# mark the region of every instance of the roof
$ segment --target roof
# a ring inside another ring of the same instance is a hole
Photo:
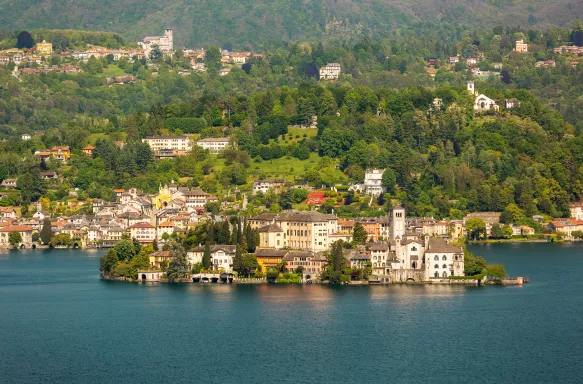
[[[159,136],[148,136],[144,139],[146,140],[157,139],[180,139],[184,140],[187,139],[187,136],[175,136],[165,135],[161,135]]]
[[[274,224],[269,224],[259,229],[259,232],[267,233],[272,232],[283,232],[283,231],[278,225]]]
[[[269,249],[261,249],[257,248],[255,252],[256,257],[283,257],[289,252],[285,250]]]
[[[440,238],[433,238],[433,237],[429,239],[428,247],[426,251],[428,253],[461,253],[463,252],[460,248],[453,245],[447,243],[444,239]]]
[[[153,225],[147,222],[139,222],[141,223],[137,223],[131,226],[130,229],[139,228],[155,228]]]
[[[333,215],[322,214],[322,213],[315,211],[310,211],[308,212],[299,212],[285,213],[277,216],[275,221],[285,221],[308,222],[320,222],[333,220],[337,220],[337,217]]]
[[[211,245],[210,248],[211,253],[217,252],[217,251],[221,250],[225,252],[226,253],[234,254],[236,251],[236,246],[234,245],[220,245],[214,244],[216,245]],[[196,247],[191,250],[193,252],[204,252],[205,248],[206,247],[201,245],[201,246]]]
[[[0,229],[0,232],[25,232],[32,231],[32,228],[28,226],[22,225],[10,225]]]
[[[274,213],[262,213],[258,215],[253,217],[251,217],[247,220],[254,220],[271,221],[275,219],[278,215]]]
[[[196,141],[199,142],[229,142],[229,138],[206,138]]]

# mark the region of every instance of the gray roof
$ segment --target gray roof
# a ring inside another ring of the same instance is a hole
[[[322,213],[315,211],[310,211],[308,212],[299,212],[285,213],[277,216],[276,221],[286,221],[309,222],[320,222],[333,220],[337,220],[337,217],[333,215],[322,214]]]
[[[286,250],[266,249],[256,249],[255,254],[256,256],[273,257],[283,257],[289,252]]]
[[[259,231],[260,232],[283,232],[283,231],[278,225],[274,224],[270,224],[260,228]]]
[[[435,238],[433,237],[429,239],[428,246],[426,252],[431,253],[462,253],[462,250],[458,247],[447,243],[444,239],[440,238]]]

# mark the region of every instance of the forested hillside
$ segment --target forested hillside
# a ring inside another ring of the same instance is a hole
[[[347,39],[365,34],[376,36],[387,36],[397,28],[417,22],[445,22],[468,26],[472,29],[497,25],[522,25],[529,28],[544,28],[552,26],[569,26],[577,16],[583,14],[583,2],[570,0],[543,1],[539,0],[516,0],[503,2],[498,0],[453,1],[425,0],[420,1],[374,0],[351,1],[345,0],[276,0],[272,1],[244,0],[235,2],[224,0],[179,0],[159,1],[113,0],[101,1],[79,0],[74,2],[54,0],[34,0],[26,1],[0,0],[0,27],[5,30],[46,28],[99,30],[118,32],[131,39],[158,34],[166,27],[176,28],[175,38],[177,45],[200,46],[207,44],[217,44],[221,46],[247,46],[257,48],[270,41],[294,40],[331,37]]]

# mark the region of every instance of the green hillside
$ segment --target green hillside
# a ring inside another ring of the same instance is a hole
[[[540,28],[552,26],[569,26],[575,18],[583,13],[583,2],[570,0],[543,1],[539,0],[512,0],[503,2],[499,0],[450,1],[442,0],[361,0],[357,1],[339,0],[241,0],[236,2],[221,0],[176,0],[160,1],[114,0],[92,1],[32,0],[26,1],[0,0],[0,28],[6,30],[46,28],[99,30],[118,32],[130,39],[159,34],[166,27],[176,28],[175,39],[177,44],[198,47],[207,44],[231,45],[235,48],[260,46],[267,42],[274,41],[330,37],[349,38],[366,34],[385,35],[398,27],[416,22],[448,22],[475,27],[501,25],[520,25],[530,28]]]

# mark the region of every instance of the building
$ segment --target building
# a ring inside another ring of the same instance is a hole
[[[210,201],[211,196],[208,194],[200,190],[193,190],[191,191],[187,191],[183,192],[187,209],[194,210],[201,209],[199,208],[204,208],[206,204]]]
[[[287,263],[286,268],[286,272],[296,272],[299,266],[303,268],[303,277],[306,279],[318,279],[326,267],[327,263],[327,259],[322,254],[318,254],[308,251],[291,251],[282,259]]]
[[[148,222],[140,222],[133,225],[129,227],[130,237],[137,240],[141,243],[152,243],[156,238],[156,227]]]
[[[261,267],[261,271],[266,272],[271,268],[277,268],[278,264],[282,263],[284,258],[288,253],[290,251],[284,250],[279,250],[272,248],[257,248],[255,252],[256,257],[259,265]]]
[[[498,111],[499,107],[495,101],[482,94],[478,94],[474,87],[474,81],[468,81],[467,85],[467,89],[471,94],[475,96],[474,107],[474,111],[490,111],[488,110]]]
[[[283,179],[278,179],[270,180],[260,179],[254,181],[253,186],[253,193],[256,194],[259,192],[267,193],[270,190],[276,191],[280,191],[286,181]]]
[[[211,264],[213,270],[222,270],[228,273],[232,272],[233,258],[235,257],[236,249],[236,245],[211,245],[210,247]],[[202,262],[203,256],[204,256],[205,246],[199,246],[187,252],[187,259],[190,265],[193,265]]]
[[[557,233],[562,234],[565,238],[570,240],[573,239],[573,232],[578,231],[583,231],[583,221],[578,220],[569,218],[570,219],[558,218],[552,221],[548,226],[548,228]]]
[[[364,182],[360,184],[357,184],[351,187],[352,190],[355,190],[375,197],[380,195],[386,191],[386,189],[382,183],[382,179],[385,169],[367,169],[365,172]]]
[[[583,201],[573,203],[569,205],[570,213],[570,218],[580,221],[583,221]]]
[[[444,239],[438,238],[429,238],[427,244],[425,253],[426,267],[426,280],[433,278],[447,278],[450,276],[464,276],[464,253],[462,248],[447,243]]]
[[[16,189],[17,187],[17,179],[9,178],[8,179],[4,179],[0,185],[3,189]]]
[[[36,52],[37,53],[44,56],[45,55],[51,55],[53,51],[53,48],[52,43],[44,41],[37,43],[35,48]]]
[[[21,225],[9,225],[0,229],[0,247],[7,248],[11,246],[10,241],[10,233],[14,232],[18,232],[21,237],[21,242],[15,247],[20,248],[30,248],[32,245],[32,234],[33,228],[29,226]]]
[[[65,163],[69,160],[71,155],[69,146],[53,146],[50,152],[52,158],[59,161]]]
[[[147,37],[137,42],[139,47],[144,50],[145,55],[149,58],[152,49],[156,44],[162,53],[169,54],[173,49],[173,29],[165,29],[163,36],[155,36]]]
[[[192,144],[190,139],[186,136],[148,136],[141,142],[147,143],[155,154],[158,152],[166,150],[177,151],[181,151],[184,153],[189,152],[192,148]]]
[[[21,139],[25,141],[30,140],[31,140],[32,136],[29,134],[22,134],[21,137]]]
[[[309,212],[299,212],[283,213],[275,216],[272,222],[265,227],[259,228],[260,242],[260,247],[266,247],[280,249],[284,248],[309,250],[313,252],[327,251],[331,244],[329,236],[338,232],[338,220],[336,216],[323,214],[315,211]],[[255,217],[249,220],[258,221]]]
[[[518,52],[524,53],[528,52],[528,44],[524,43],[524,41],[522,40],[517,40],[516,42],[515,51]]]
[[[173,234],[175,229],[174,224],[169,221],[165,221],[165,222],[158,224],[156,228],[157,232],[156,236],[159,241],[163,240],[164,234],[167,234],[168,236]]]
[[[322,80],[336,80],[338,79],[341,72],[341,68],[340,64],[336,63],[330,63],[325,66],[321,67],[319,70],[319,79]]]
[[[173,255],[171,251],[157,251],[148,255],[150,264],[153,268],[161,269],[162,265],[163,264],[164,264],[168,265],[172,259]]]
[[[229,138],[205,138],[197,141],[197,145],[202,148],[209,151],[214,154],[218,154],[224,150],[229,146]]]
[[[82,152],[87,156],[92,156],[94,151],[95,151],[95,146],[91,145],[88,145],[82,149]]]
[[[511,109],[515,107],[520,106],[520,100],[519,100],[515,98],[505,99],[505,108],[507,109]]]

